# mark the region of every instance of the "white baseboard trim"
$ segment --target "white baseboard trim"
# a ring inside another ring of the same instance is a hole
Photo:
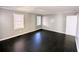
[[[0,39],[0,41],[7,40],[7,39],[10,39],[10,38],[17,37],[17,36],[23,35],[31,32],[33,32],[37,30],[30,31],[30,32],[26,32],[21,34],[13,35],[14,36],[6,37],[6,38],[2,38],[2,39]],[[38,29],[37,29],[38,30]]]
[[[69,35],[70,34],[63,33],[65,32],[54,31],[49,29],[44,29],[44,28],[42,29],[54,32],[58,32],[57,33]],[[70,35],[70,36],[74,36],[72,35]]]
[[[60,32],[51,30],[50,29],[46,29],[42,28],[45,30],[52,31],[53,32],[57,32],[62,34],[66,34],[64,32]]]

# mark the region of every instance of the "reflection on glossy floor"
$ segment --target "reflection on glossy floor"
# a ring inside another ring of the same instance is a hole
[[[0,42],[0,51],[3,52],[75,52],[78,50],[76,48],[75,37],[71,36],[58,33],[45,30],[38,30],[38,31],[30,33],[23,35],[13,38],[6,40]]]

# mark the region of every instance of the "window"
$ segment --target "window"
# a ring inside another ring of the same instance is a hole
[[[14,29],[19,29],[24,28],[24,15],[20,14],[14,14]]]
[[[37,16],[37,25],[41,25],[41,22],[42,16]]]
[[[75,15],[71,15],[73,16],[66,16],[66,34],[76,36],[76,31],[77,27],[76,29],[77,25],[77,16]]]
[[[46,26],[47,26],[49,20],[46,19],[49,19],[45,16],[43,16],[43,20],[41,21],[43,21],[43,25]]]

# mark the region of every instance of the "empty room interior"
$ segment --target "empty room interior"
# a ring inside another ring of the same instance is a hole
[[[0,52],[78,52],[79,50],[79,42],[78,44],[79,38],[79,6],[0,6]]]

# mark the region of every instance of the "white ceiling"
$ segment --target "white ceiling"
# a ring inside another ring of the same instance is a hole
[[[75,13],[79,12],[79,6],[1,6],[0,8],[11,10],[18,11],[31,13],[38,14],[47,15],[45,14],[50,14],[63,13]]]

